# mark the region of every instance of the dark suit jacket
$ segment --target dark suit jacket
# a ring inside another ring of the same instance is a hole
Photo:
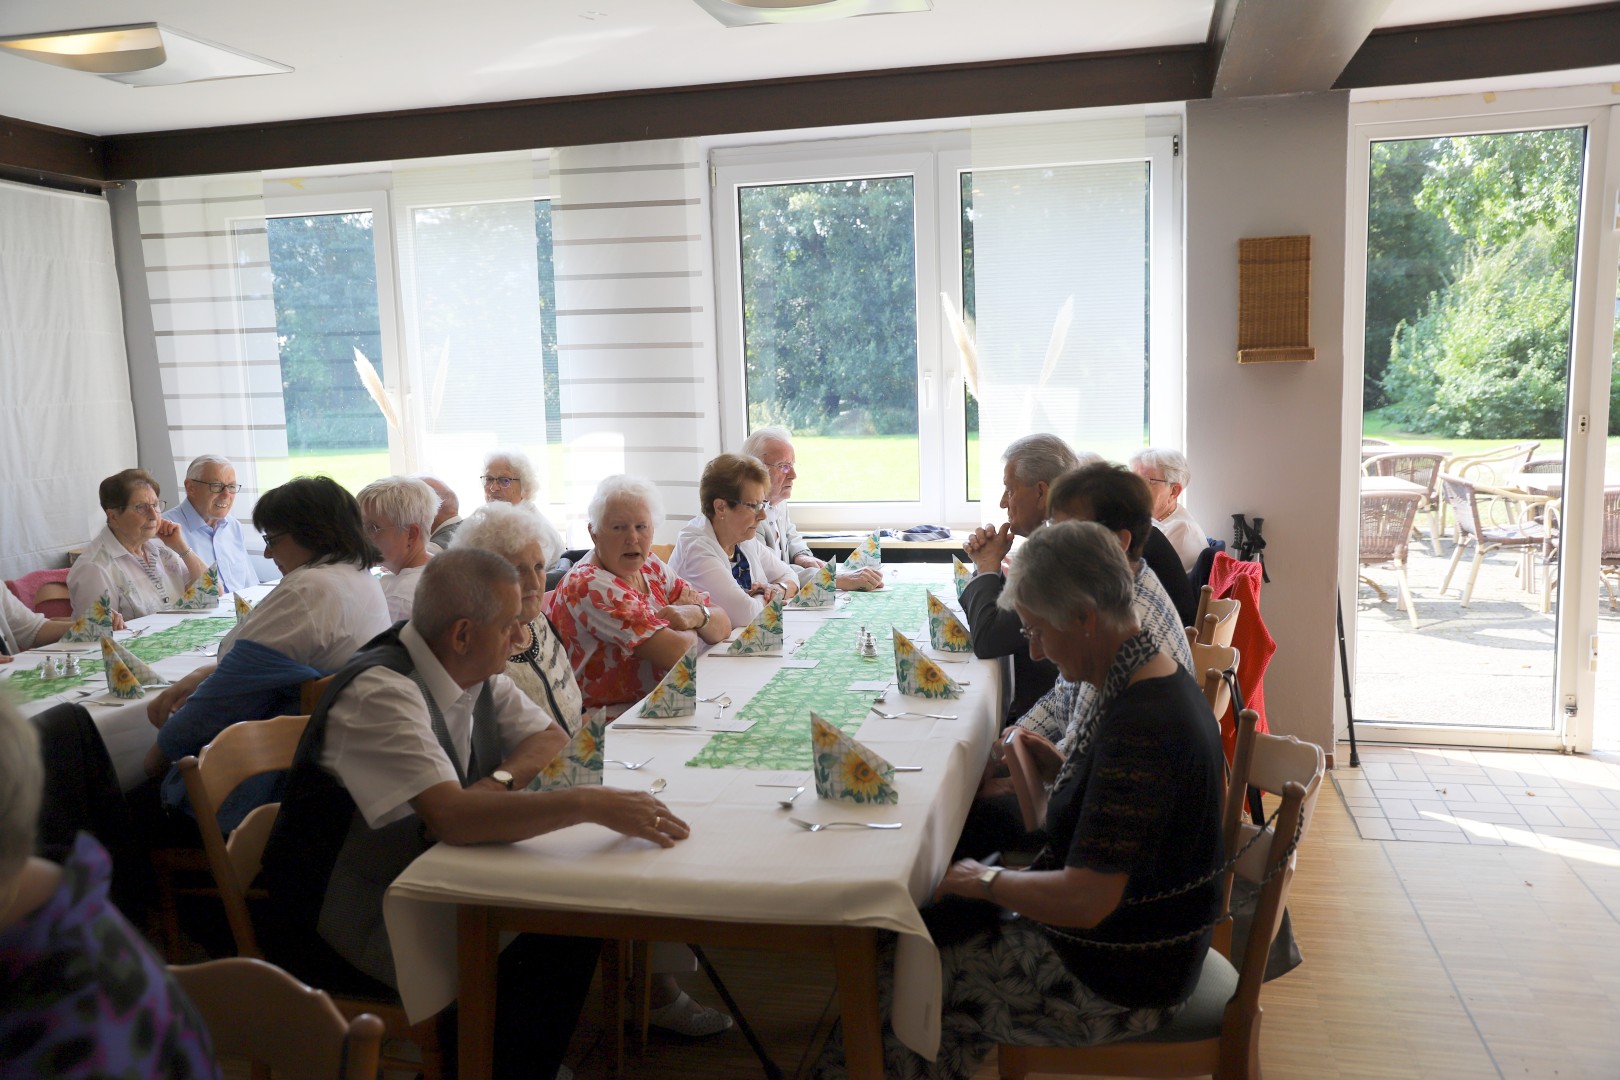
[[[1057,668],[1048,660],[1032,660],[1016,613],[1002,610],[996,605],[1004,584],[1002,574],[978,574],[965,588],[960,599],[968,622],[975,656],[985,659],[1005,658],[1003,669],[1004,722],[1009,724],[1021,717],[1052,688],[1057,678]]]

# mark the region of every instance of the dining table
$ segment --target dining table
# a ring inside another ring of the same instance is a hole
[[[938,953],[920,912],[947,866],[1002,718],[998,665],[929,646],[927,593],[956,606],[949,565],[886,565],[884,590],[840,594],[822,609],[785,608],[783,645],[778,655],[731,655],[721,642],[697,661],[695,712],[683,717],[649,718],[633,705],[606,729],[604,785],[652,791],[690,825],[690,837],[667,849],[593,825],[579,825],[511,844],[468,846],[438,844],[416,859],[390,887],[383,906],[403,1005],[414,1023],[458,1001],[460,1076],[471,1079],[491,1076],[497,956],[504,936],[532,932],[832,954],[850,1077],[874,1080],[882,1076],[878,975],[880,934],[895,934],[892,1028],[907,1045],[932,1058],[939,1044],[941,974]],[[812,711],[896,767],[893,804],[860,804],[819,798],[812,772]],[[952,678],[960,695],[950,699],[901,696],[896,685],[893,633],[905,633]],[[855,822],[813,832],[792,819],[812,824]]]

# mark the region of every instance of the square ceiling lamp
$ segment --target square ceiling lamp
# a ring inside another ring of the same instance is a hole
[[[734,27],[767,24],[799,23],[829,21],[862,16],[931,10],[931,0],[694,0],[698,5],[727,27]]]
[[[46,63],[96,75],[133,86],[155,86],[291,72],[293,68],[201,39],[154,22],[58,31],[0,37],[0,51]]]

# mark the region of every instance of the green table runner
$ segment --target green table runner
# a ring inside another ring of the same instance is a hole
[[[812,764],[809,715],[811,710],[842,729],[856,727],[869,713],[875,694],[848,691],[853,682],[895,679],[891,631],[894,626],[908,633],[927,624],[927,584],[892,584],[880,591],[850,593],[849,619],[828,620],[793,653],[794,658],[819,660],[815,669],[780,669],[738,714],[756,722],[747,732],[718,732],[687,765],[697,767],[773,770],[808,770]],[[855,641],[863,625],[876,636],[878,657],[866,658],[855,654]],[[950,584],[933,587],[941,597],[949,595]]]
[[[121,643],[138,657],[149,664],[196,649],[221,637],[236,623],[233,616],[188,619],[163,631],[145,634]],[[102,666],[99,642],[81,643],[89,651],[81,655],[79,676],[44,680],[40,678],[37,670],[19,671],[0,682],[0,689],[25,702],[37,701],[83,686],[93,678],[102,682]],[[58,653],[55,658],[59,664],[63,657]],[[98,659],[87,659],[92,654]]]

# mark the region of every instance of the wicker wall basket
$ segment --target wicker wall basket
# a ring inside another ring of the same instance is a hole
[[[1243,239],[1239,240],[1239,269],[1238,360],[1240,364],[1315,360],[1315,348],[1309,344],[1310,316],[1310,239],[1309,235]]]

